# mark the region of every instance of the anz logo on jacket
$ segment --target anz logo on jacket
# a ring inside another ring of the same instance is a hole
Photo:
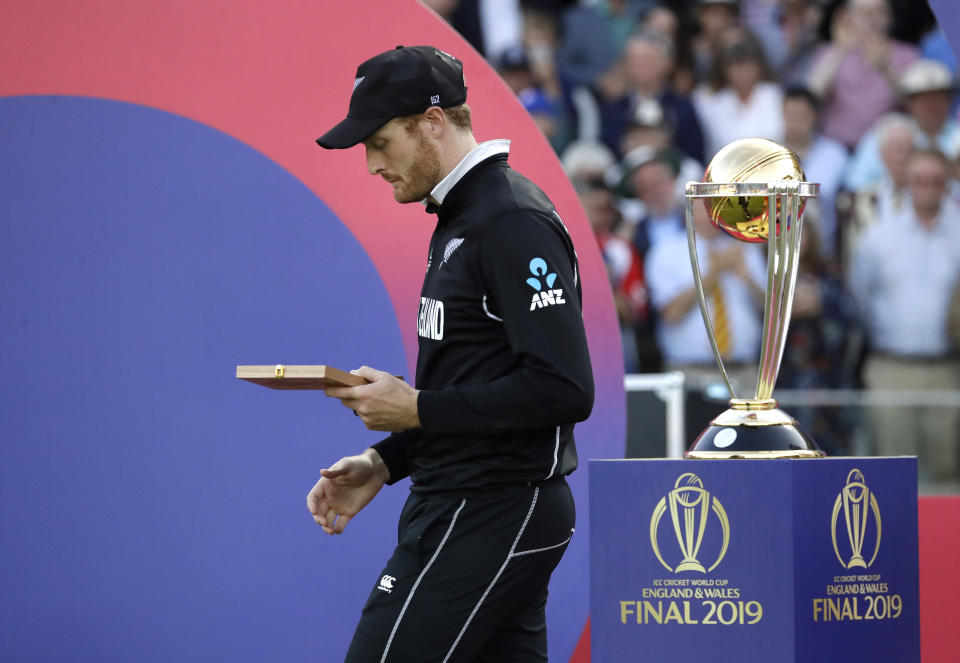
[[[530,311],[553,305],[561,305],[566,303],[562,289],[551,289],[555,282],[557,273],[548,273],[548,266],[544,259],[537,257],[530,261],[529,267],[533,276],[526,279],[526,283],[536,291],[533,295],[530,306]],[[544,282],[548,289],[543,288]],[[540,277],[544,277],[542,282]]]

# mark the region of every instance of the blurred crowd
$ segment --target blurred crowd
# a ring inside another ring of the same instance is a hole
[[[960,390],[960,127],[957,110],[957,63],[928,6],[918,0],[424,0],[465,36],[495,67],[550,141],[581,197],[607,265],[620,322],[627,373],[682,370],[693,385],[718,378],[698,306],[684,227],[684,183],[702,178],[705,165],[721,147],[738,138],[759,137],[780,141],[799,154],[808,181],[820,183],[820,197],[806,206],[803,246],[790,331],[778,383],[779,389]],[[715,231],[702,204],[694,206],[700,268],[722,355],[740,391],[752,393],[759,352],[766,267],[764,247],[738,242]],[[849,407],[791,410],[830,454],[850,453],[853,428],[869,426],[872,452],[883,454],[917,453],[931,479],[956,480],[960,463],[960,407],[870,407],[861,421]]]

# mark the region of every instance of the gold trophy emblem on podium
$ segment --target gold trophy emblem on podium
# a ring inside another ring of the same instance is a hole
[[[838,559],[846,569],[867,568],[872,565],[879,551],[882,529],[880,512],[876,497],[867,485],[863,473],[858,469],[853,469],[848,474],[845,485],[835,500],[831,518],[831,532],[833,547]],[[842,510],[844,518],[842,523],[845,527],[851,553],[849,559],[843,559],[837,539],[837,521]],[[875,532],[873,549],[869,561],[865,560],[863,553],[870,513],[873,514]]]
[[[653,511],[650,524],[650,540],[655,555],[659,562],[671,572],[696,571],[702,573],[707,573],[717,567],[727,553],[730,537],[730,529],[729,520],[720,500],[704,489],[702,480],[696,475],[688,472],[680,475],[677,479],[673,490],[660,500]],[[720,525],[722,538],[721,548],[715,560],[709,568],[705,568],[698,558],[711,510]],[[661,519],[669,511],[677,544],[682,555],[682,561],[674,568],[665,562],[658,543],[658,535]]]
[[[819,184],[806,182],[798,156],[787,147],[766,139],[753,138],[734,141],[723,148],[714,156],[705,173],[704,182],[689,182],[686,187],[686,226],[695,286],[707,333],[724,382],[730,394],[730,408],[715,418],[684,455],[688,458],[810,458],[825,455],[813,440],[797,426],[796,420],[778,408],[772,394],[781,361],[790,318],[799,257],[804,206],[807,199],[817,197]],[[753,398],[737,398],[726,371],[708,310],[697,253],[694,225],[694,204],[705,204],[712,224],[737,240],[767,244],[767,270],[761,351],[756,388]]]

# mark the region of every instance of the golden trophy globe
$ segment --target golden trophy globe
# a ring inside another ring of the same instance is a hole
[[[812,458],[826,455],[811,438],[799,428],[796,420],[780,409],[772,394],[781,361],[790,318],[800,249],[803,210],[806,199],[818,196],[819,184],[806,182],[798,156],[789,148],[768,139],[750,138],[732,142],[721,149],[710,162],[702,182],[689,182],[686,186],[686,226],[695,286],[707,333],[724,382],[730,394],[730,408],[716,417],[685,453],[686,458]],[[694,227],[694,204],[706,204],[711,222],[722,231],[741,241],[767,243],[767,270],[761,350],[756,387],[753,398],[737,398],[724,366],[708,311],[697,254]]]

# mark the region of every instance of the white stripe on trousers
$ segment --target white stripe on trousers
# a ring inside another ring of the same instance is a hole
[[[540,488],[536,486],[529,510],[515,539],[506,558],[491,582],[488,586],[470,614],[452,646],[443,660],[443,663],[447,663],[483,602],[486,598],[501,575],[512,557],[519,542],[531,517],[537,502]]]
[[[421,581],[438,556],[448,538],[451,533],[460,512],[466,504],[466,499],[463,499],[460,505],[454,514],[450,524],[435,552],[417,578],[407,597],[388,638],[380,663],[385,663],[390,648],[401,621]]]
[[[517,557],[529,554],[537,553],[558,548],[565,545],[570,542],[575,531],[572,527],[571,532],[569,537],[560,543],[545,547],[517,552],[512,555],[512,557]]]

